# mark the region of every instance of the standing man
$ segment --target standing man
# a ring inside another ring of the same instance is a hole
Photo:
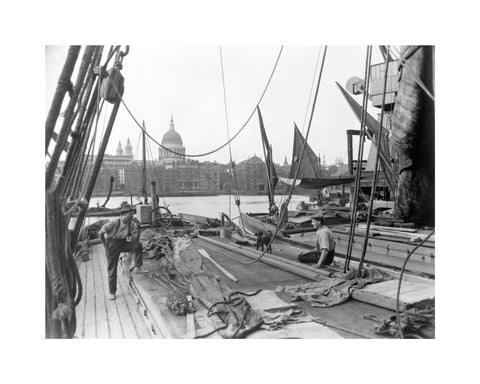
[[[99,232],[100,238],[106,250],[107,262],[108,280],[110,300],[115,300],[115,296],[117,283],[117,269],[119,258],[121,252],[131,252],[135,253],[135,264],[134,273],[144,273],[148,272],[143,267],[143,263],[142,244],[139,242],[140,232],[137,222],[133,217],[133,213],[126,210],[122,210],[121,217],[115,220],[110,221],[103,226]]]
[[[315,249],[301,253],[297,256],[300,262],[309,263],[317,263],[313,266],[316,268],[321,268],[322,266],[329,265],[333,262],[335,253],[335,244],[332,232],[324,224],[324,215],[317,213],[312,216],[312,225],[317,229],[315,241]]]

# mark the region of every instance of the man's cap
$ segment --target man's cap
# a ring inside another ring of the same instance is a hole
[[[313,220],[324,220],[324,215],[320,213],[317,213],[311,216],[312,221]]]

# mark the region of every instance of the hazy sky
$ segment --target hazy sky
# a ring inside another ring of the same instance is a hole
[[[124,100],[139,121],[144,120],[149,133],[160,142],[169,127],[170,116],[173,115],[176,130],[181,134],[188,155],[207,152],[223,144],[227,140],[219,46],[141,46],[133,45],[124,60],[125,93]],[[304,123],[313,81],[315,67],[320,47],[310,46],[285,46],[276,71],[265,96],[260,105],[267,134],[272,145],[274,161],[282,164],[286,155],[290,164],[293,138],[293,122],[302,130]],[[335,80],[343,86],[351,76],[363,77],[366,51],[366,46],[329,46],[310,135],[308,142],[315,152],[325,156],[327,163],[332,164],[337,156],[347,160],[346,129],[359,129],[359,123],[336,86]],[[256,105],[269,77],[279,51],[280,46],[222,46],[230,133],[231,137],[240,129]],[[241,161],[255,154],[263,158],[258,119],[256,113],[245,129],[232,143],[232,156],[235,161]],[[141,158],[141,148],[137,149],[140,131],[123,106],[119,111],[106,153],[114,153],[120,140],[123,146],[129,137],[137,158]],[[68,46],[46,46],[46,110],[48,110],[58,77],[66,56]],[[229,158],[228,146],[219,151],[202,159],[227,163]],[[382,61],[380,51],[376,47],[373,51],[372,64]],[[157,144],[150,143],[154,156],[158,156]],[[100,133],[103,128],[103,117],[99,124]],[[361,95],[357,99],[361,104]]]

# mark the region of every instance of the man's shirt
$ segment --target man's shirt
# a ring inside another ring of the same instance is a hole
[[[129,225],[130,227],[130,236],[135,236],[137,228],[132,219],[129,223],[124,223],[122,219],[118,219],[116,220],[110,221],[103,226],[98,234],[105,233],[109,239],[125,239],[129,234]]]
[[[326,249],[327,251],[331,251],[335,248],[335,244],[334,240],[333,235],[329,228],[325,226],[323,226],[317,230],[315,242],[317,249],[321,251],[321,250]]]

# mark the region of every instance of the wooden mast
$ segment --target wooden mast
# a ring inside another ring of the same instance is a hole
[[[143,180],[142,192],[144,197],[144,204],[148,203],[147,189],[146,184],[147,184],[146,167],[146,130],[144,120],[143,122],[142,139],[143,149],[142,153],[143,159],[143,166],[142,170]]]

